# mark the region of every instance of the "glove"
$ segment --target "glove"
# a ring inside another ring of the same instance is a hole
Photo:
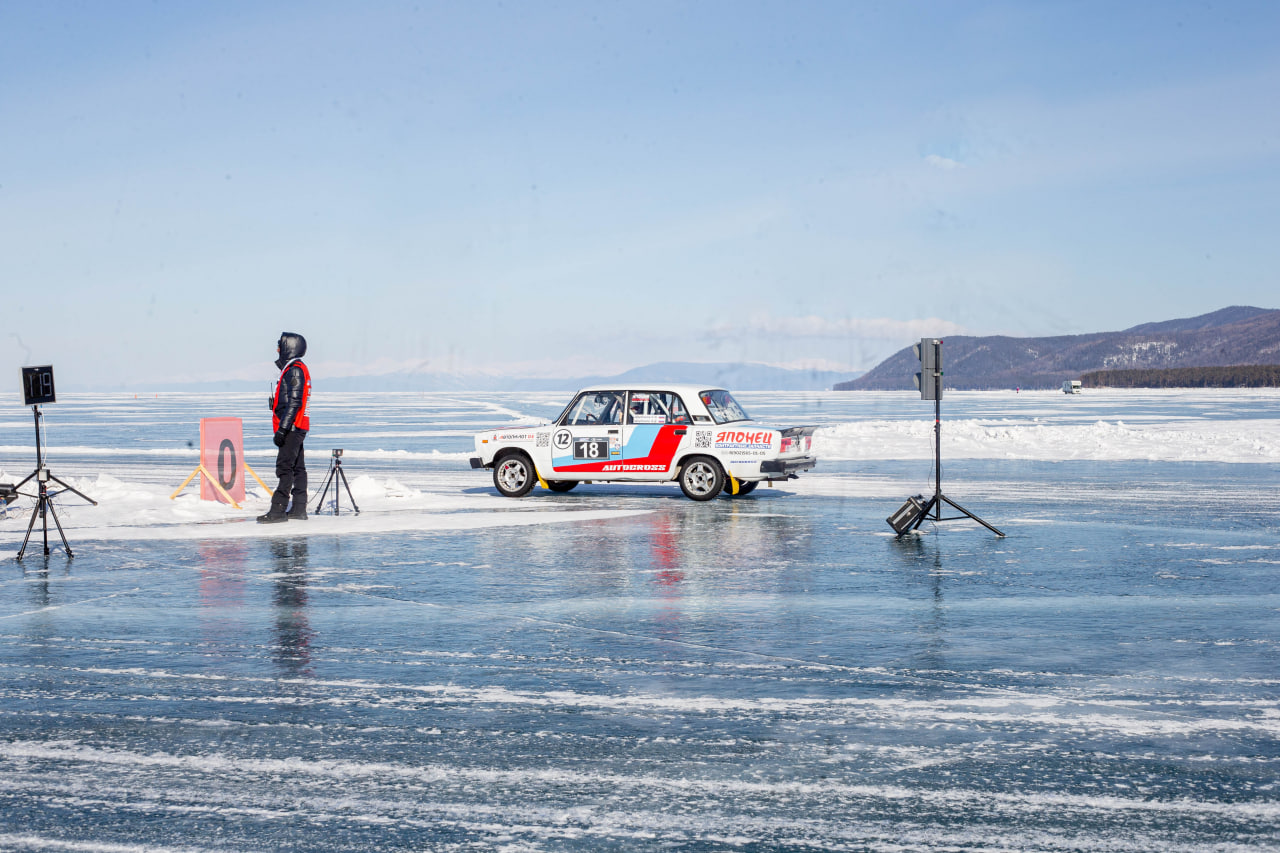
[[[287,429],[281,429],[276,431],[273,437],[274,444],[278,447],[284,447],[289,430]]]

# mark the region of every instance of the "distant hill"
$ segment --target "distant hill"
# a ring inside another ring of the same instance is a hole
[[[831,390],[835,383],[848,377],[847,373],[815,370],[791,369],[756,363],[702,363],[662,362],[635,368],[617,375],[596,375],[556,378],[534,378],[473,374],[407,373],[368,377],[335,378],[324,380],[321,386],[326,390],[459,390],[498,391],[574,390],[588,385],[614,383],[622,386],[640,383],[688,383],[722,387],[738,391],[804,391]]]
[[[1123,331],[1037,338],[945,336],[942,358],[947,389],[1056,388],[1066,379],[1076,379],[1090,371],[1270,364],[1280,360],[1280,311],[1237,305],[1201,316],[1139,325]],[[913,378],[920,365],[909,345],[857,379],[836,384],[835,390],[889,390],[914,389]]]
[[[631,370],[615,376],[592,381],[631,384],[638,382],[672,382],[717,385],[731,390],[750,391],[808,391],[831,390],[837,382],[847,378],[848,373],[803,369],[791,369],[753,363],[712,363],[708,364],[668,362],[653,364]]]
[[[335,377],[317,373],[314,387],[320,391],[443,391],[450,392],[481,391],[572,391],[588,385],[610,383],[629,386],[638,383],[688,383],[727,388],[736,391],[830,391],[836,382],[849,378],[848,372],[784,368],[758,363],[699,363],[665,362],[643,366],[615,375],[568,376],[557,378],[536,378],[460,372],[399,372],[377,375]],[[149,385],[143,390],[168,391],[234,391],[261,390],[267,383],[262,382],[228,381],[229,382]]]

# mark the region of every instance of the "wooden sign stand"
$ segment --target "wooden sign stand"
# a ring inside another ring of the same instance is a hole
[[[198,474],[202,474],[213,488],[229,503],[236,509],[242,508],[221,485],[215,476],[201,462],[171,496],[171,500],[176,498],[194,478]],[[268,494],[273,491],[256,473],[247,462],[243,464],[246,471],[251,474]]]
[[[242,508],[221,479],[224,451],[230,452],[232,473],[230,488],[243,498],[243,478],[236,469],[238,459],[248,473],[252,475],[269,495],[272,491],[243,458],[242,426],[240,418],[203,418],[200,423],[200,462],[187,478],[169,498],[175,499],[199,473],[204,477],[201,490],[201,499],[212,500],[217,496],[237,509]],[[212,455],[218,459],[219,476],[215,476],[204,463]],[[203,489],[204,485],[210,486],[212,490]]]

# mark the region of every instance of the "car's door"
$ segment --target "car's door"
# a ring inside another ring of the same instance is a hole
[[[608,479],[622,461],[622,436],[625,392],[608,390],[582,392],[571,405],[552,434],[551,444],[552,458],[552,475],[559,480]]]
[[[631,391],[628,397],[627,415],[623,433],[624,442],[623,467],[632,478],[651,480],[670,480],[673,461],[688,432],[691,419],[681,398],[673,392],[651,391]]]

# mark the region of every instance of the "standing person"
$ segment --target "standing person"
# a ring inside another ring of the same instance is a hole
[[[279,483],[273,494],[269,512],[256,518],[259,523],[272,523],[306,519],[307,481],[303,444],[309,428],[308,404],[311,388],[309,370],[301,360],[306,351],[306,339],[298,333],[283,332],[277,344],[278,357],[275,363],[281,371],[271,402],[274,433],[273,441],[278,448],[276,471]]]

